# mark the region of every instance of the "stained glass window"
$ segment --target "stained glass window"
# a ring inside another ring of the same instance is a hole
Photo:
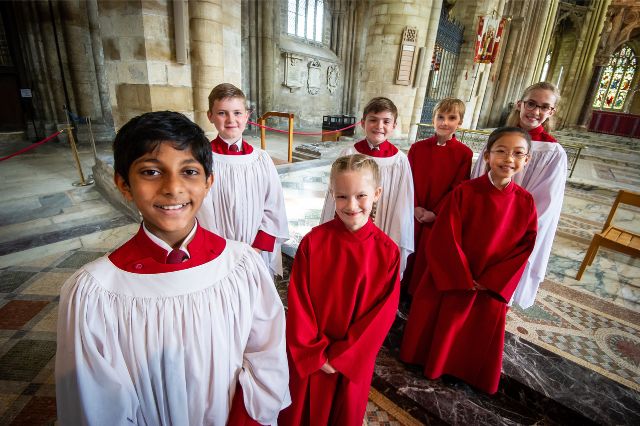
[[[309,40],[322,43],[323,35],[323,22],[324,0],[288,0],[287,33],[293,35]]]
[[[603,71],[600,82],[593,105],[593,108],[599,109],[622,110],[631,86],[632,81],[637,68],[637,57],[632,49],[628,45],[624,45],[618,49],[610,59]]]

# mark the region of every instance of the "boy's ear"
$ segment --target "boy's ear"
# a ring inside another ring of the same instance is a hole
[[[210,108],[207,112],[207,117],[209,121],[209,122],[213,124],[212,117],[213,117],[213,113]]]
[[[376,202],[380,199],[382,192],[382,187],[377,187],[374,193],[374,202]]]
[[[131,192],[130,187],[125,181],[120,174],[116,173],[114,175],[114,182],[116,186],[126,200],[130,201],[134,200],[133,199]]]
[[[214,176],[213,171],[206,179],[206,184],[207,190],[209,190],[213,184],[214,180]]]

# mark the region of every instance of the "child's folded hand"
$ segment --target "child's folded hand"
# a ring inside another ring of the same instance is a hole
[[[322,371],[328,374],[334,374],[337,372],[331,365],[327,360],[321,368]]]
[[[420,221],[420,222],[425,223],[429,223],[433,222],[436,218],[436,214],[431,211],[424,209],[423,208],[424,212],[422,214]]]

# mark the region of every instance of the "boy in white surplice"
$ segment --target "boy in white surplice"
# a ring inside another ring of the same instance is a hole
[[[142,214],[143,222],[134,237],[112,253],[84,266],[67,281],[61,291],[59,311],[55,376],[59,420],[61,424],[119,425],[124,424],[172,425],[181,424],[233,425],[238,424],[275,424],[279,411],[290,403],[285,338],[284,310],[269,273],[261,259],[249,245],[225,239],[202,228],[194,218],[213,181],[211,170],[211,148],[202,130],[182,114],[166,111],[148,113],[134,118],[122,127],[114,141],[115,183],[125,198],[134,202]]]
[[[255,149],[242,138],[249,116],[244,93],[234,85],[227,83],[222,83],[213,88],[209,96],[208,120],[217,128],[218,136],[210,143],[213,154],[213,169],[216,179],[202,205],[197,217],[203,227],[225,238],[245,242],[251,245],[262,257],[272,274],[282,275],[281,244],[289,238],[289,234],[282,187],[274,164],[267,152],[261,149]]]

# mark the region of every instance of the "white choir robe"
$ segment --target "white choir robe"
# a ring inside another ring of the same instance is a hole
[[[245,244],[227,240],[223,252],[213,260],[195,267],[174,272],[151,274],[134,274],[118,268],[105,256],[81,268],[62,287],[59,307],[58,338],[55,372],[59,420],[61,424],[120,425],[225,425],[238,381],[242,387],[245,406],[248,414],[262,424],[276,424],[279,411],[290,404],[285,338],[285,320],[283,306],[266,268],[255,251]]]
[[[538,217],[538,228],[536,240],[533,251],[529,257],[525,270],[511,300],[510,305],[514,303],[524,309],[531,307],[535,302],[537,291],[544,278],[561,212],[567,175],[567,156],[565,151],[559,143],[534,141],[532,145],[530,161],[525,165],[523,170],[514,176],[515,182],[533,195]],[[485,148],[480,154],[472,170],[471,179],[476,178],[486,173],[486,165],[483,159]]]
[[[412,175],[407,156],[403,152],[399,151],[391,157],[371,157],[379,166],[381,178],[382,195],[377,204],[377,209],[374,223],[396,243],[400,250],[400,272],[403,273],[406,266],[407,258],[414,250],[414,191]],[[320,224],[328,222],[335,217],[335,202],[329,191],[327,191],[321,216]],[[359,153],[353,146],[341,151],[340,156],[350,155]]]
[[[282,265],[281,244],[289,239],[289,234],[282,187],[274,163],[265,150],[255,149],[247,155],[224,155],[213,152],[213,164],[214,182],[197,215],[198,222],[206,229],[225,238],[245,242],[251,245],[260,230],[276,238],[273,252],[262,251],[262,256],[271,273],[282,276]]]

